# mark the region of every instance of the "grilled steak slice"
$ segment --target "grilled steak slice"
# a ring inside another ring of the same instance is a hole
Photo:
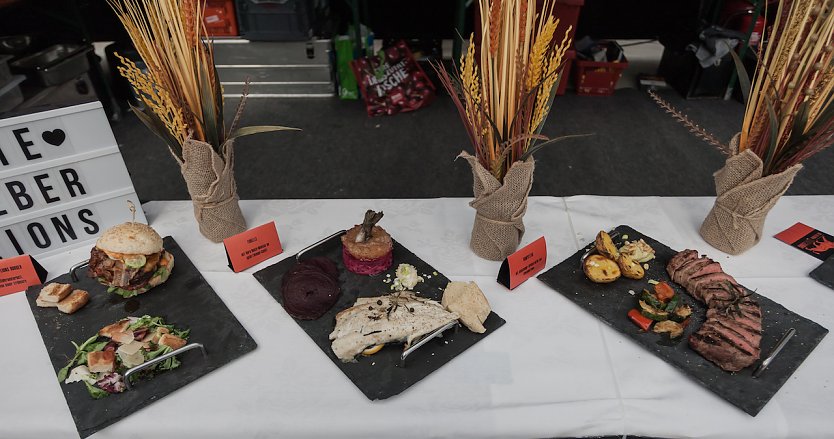
[[[711,260],[702,257],[689,261],[680,268],[676,270],[672,280],[679,284],[685,286],[692,277],[692,273],[693,273],[699,270],[704,266],[709,264]]]
[[[760,357],[761,327],[761,315],[759,307],[754,301],[743,298],[738,309],[731,305],[722,310],[711,308],[707,313],[707,320],[701,328],[689,338],[689,345],[706,358],[725,370],[733,372],[740,370],[754,363]]]
[[[689,344],[694,350],[698,352],[705,358],[711,361],[723,369],[730,372],[735,372],[751,365],[758,359],[757,355],[744,351],[719,332],[711,329],[703,327],[689,337]]]
[[[704,276],[710,274],[723,273],[723,271],[720,264],[709,259],[706,259],[711,263],[701,266],[700,269],[690,274],[690,280]]]
[[[734,289],[728,288],[722,282],[717,284],[711,284],[701,290],[702,291],[703,301],[708,307],[722,309],[736,300],[737,296]]]
[[[687,291],[695,297],[703,301],[702,289],[712,282],[729,282],[734,285],[738,285],[734,278],[723,272],[712,273],[692,279],[686,287]]]
[[[698,258],[698,252],[694,250],[689,250],[689,249],[680,252],[673,257],[671,259],[667,265],[667,271],[670,277],[674,278],[675,272],[684,266],[688,262],[694,260]]]

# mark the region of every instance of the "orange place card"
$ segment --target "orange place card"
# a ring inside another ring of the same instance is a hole
[[[30,286],[42,284],[45,280],[48,272],[33,258],[29,255],[22,255],[16,257],[0,260],[0,296],[2,296],[26,290]]]
[[[512,254],[502,263],[498,276],[498,282],[510,289],[513,289],[540,271],[545,267],[547,256],[546,243],[544,235],[528,245]]]
[[[251,229],[223,240],[230,268],[236,273],[246,269],[277,255],[283,251],[274,221]]]
[[[824,261],[834,254],[834,236],[825,233],[799,222],[789,228],[775,235],[776,238],[819,259]]]

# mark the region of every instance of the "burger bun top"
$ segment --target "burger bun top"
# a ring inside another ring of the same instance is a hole
[[[134,222],[128,222],[112,227],[104,232],[97,241],[96,247],[106,252],[115,253],[148,255],[160,252],[163,248],[163,241],[159,234],[152,228],[145,224]]]

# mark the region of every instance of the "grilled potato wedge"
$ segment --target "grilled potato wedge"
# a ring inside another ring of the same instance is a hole
[[[617,263],[603,255],[595,254],[590,256],[583,262],[583,270],[586,276],[592,281],[596,283],[609,283],[621,278],[621,271]]]
[[[617,260],[617,263],[621,271],[623,276],[632,279],[642,279],[645,275],[645,270],[641,265],[622,252]]]
[[[595,248],[599,253],[613,261],[617,261],[619,257],[619,252],[617,248],[614,244],[611,237],[604,231],[600,231],[597,235],[595,241]]]

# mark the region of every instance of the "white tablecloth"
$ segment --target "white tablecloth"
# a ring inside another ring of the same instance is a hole
[[[832,373],[834,346],[831,335],[824,340],[756,418],[750,416],[705,389],[533,278],[512,292],[494,282],[500,263],[478,259],[467,247],[474,213],[463,198],[424,200],[325,200],[245,201],[241,203],[250,227],[276,220],[285,253],[238,275],[228,269],[222,245],[202,239],[195,225],[190,202],[150,202],[143,206],[152,225],[163,235],[172,235],[259,345],[257,350],[100,432],[95,437],[318,437],[465,436],[522,437],[605,435],[635,435],[673,437],[834,437]],[[326,235],[357,222],[367,208],[385,211],[384,226],[396,239],[453,280],[475,280],[507,324],[402,394],[384,401],[367,401],[250,274],[291,254]],[[625,223],[675,248],[696,248],[714,258],[745,285],[828,328],[834,327],[834,292],[806,276],[820,261],[771,237],[798,221],[828,232],[834,231],[834,196],[784,197],[769,215],[761,244],[742,256],[731,257],[714,250],[696,232],[711,205],[712,198],[634,198],[579,196],[569,198],[531,197],[523,245],[544,234],[548,245],[548,269],[590,241],[597,231]],[[75,428],[23,294],[0,297],[0,437],[76,437]],[[89,254],[86,248],[40,261],[55,276]]]

